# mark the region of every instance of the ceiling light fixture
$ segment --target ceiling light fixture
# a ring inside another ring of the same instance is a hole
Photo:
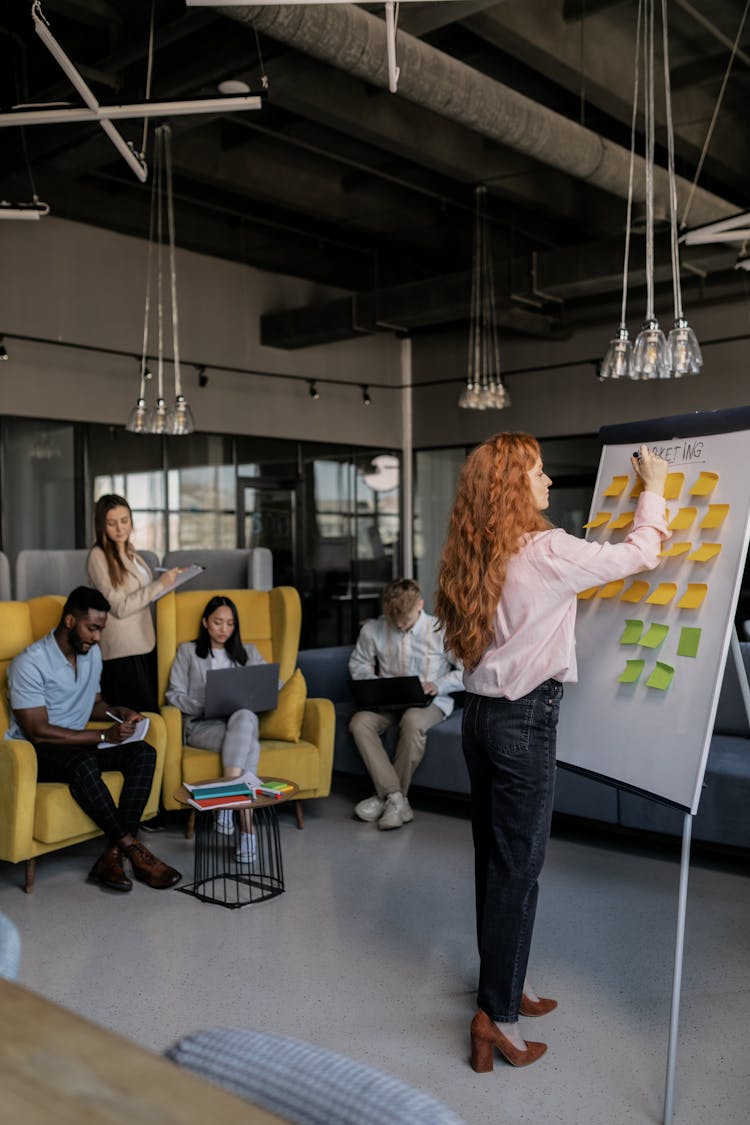
[[[0,336],[0,362],[4,361],[8,361],[9,358],[7,350],[4,344],[4,336]]]
[[[630,164],[626,227],[621,321],[617,337],[611,340],[599,371],[600,380],[627,378],[645,380],[677,378],[698,373],[703,363],[698,340],[683,313],[677,227],[677,201],[674,152],[674,136],[669,68],[668,32],[666,0],[660,2],[661,12],[665,108],[666,112],[671,266],[674,303],[674,325],[667,339],[656,318],[654,306],[654,186],[655,108],[654,74],[655,68],[655,0],[639,0],[637,15]],[[630,342],[626,322],[626,309],[633,196],[633,173],[641,43],[643,52],[644,84],[646,228],[646,309],[645,322],[633,346]]]
[[[180,367],[173,189],[172,181],[171,128],[167,125],[160,125],[155,132],[154,173],[152,187],[147,262],[147,275],[139,393],[136,405],[131,411],[125,428],[131,432],[181,436],[192,433],[195,427],[191,409],[182,391]],[[154,244],[157,252],[156,270],[157,292],[157,396],[153,411],[146,408],[146,382],[149,377],[147,358],[151,302],[152,264]],[[164,397],[164,315],[165,311],[164,276],[164,221],[165,217],[170,290],[169,297],[172,325],[172,345],[175,401],[168,410]]]
[[[369,392],[369,388],[366,384],[361,386],[362,394],[362,402],[366,407],[371,405],[371,397]]]
[[[502,409],[510,405],[510,398],[500,376],[500,369],[494,276],[491,247],[486,215],[487,188],[479,185],[475,190],[474,224],[469,341],[466,385],[458,401],[459,408],[479,410]]]
[[[316,382],[315,380],[310,380],[308,388],[308,393],[309,397],[313,400],[318,400],[320,397],[320,393],[317,389]]]
[[[0,219],[11,220],[38,220],[49,213],[50,209],[49,205],[40,201],[36,197],[32,203],[15,203],[0,199]]]
[[[209,381],[209,377],[206,372],[206,368],[202,365],[197,368],[198,383],[199,387],[204,388],[206,387]]]

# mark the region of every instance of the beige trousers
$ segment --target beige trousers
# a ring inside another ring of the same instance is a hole
[[[350,721],[350,730],[379,797],[384,799],[389,793],[399,792],[406,796],[414,773],[424,754],[427,730],[445,718],[444,713],[435,703],[423,708],[409,708],[404,711],[357,711]],[[392,763],[380,737],[389,727],[398,725],[398,742]]]

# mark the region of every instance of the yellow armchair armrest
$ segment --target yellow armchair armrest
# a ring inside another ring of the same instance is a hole
[[[333,762],[336,715],[333,703],[326,699],[307,699],[301,732],[301,739],[317,746],[319,753],[320,781],[316,796],[326,796],[330,794]]]
[[[34,824],[37,778],[37,758],[33,747],[28,741],[7,739],[0,741],[0,858],[13,863],[26,858],[31,854]]]

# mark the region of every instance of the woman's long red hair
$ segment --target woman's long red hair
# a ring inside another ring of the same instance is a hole
[[[528,476],[541,455],[537,440],[525,433],[501,433],[487,440],[469,455],[460,474],[441,565],[435,613],[445,630],[445,647],[462,660],[466,668],[474,669],[491,641],[494,617],[501,595],[509,559],[521,548],[524,534],[550,527],[549,523],[535,505]]]

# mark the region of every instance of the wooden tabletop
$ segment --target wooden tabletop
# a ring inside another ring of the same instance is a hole
[[[233,1125],[279,1125],[284,1119],[235,1097],[170,1062],[16,984],[0,979],[0,1119],[4,1125],[200,1125],[218,1121]]]

